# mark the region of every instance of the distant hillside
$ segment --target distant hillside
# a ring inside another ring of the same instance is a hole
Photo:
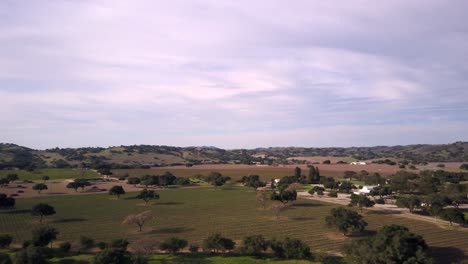
[[[461,162],[468,161],[468,142],[457,142],[452,144],[436,145],[380,146],[372,147],[324,148],[281,147],[267,148],[226,150],[213,147],[180,147],[145,145],[123,146],[104,148],[97,147],[93,148],[57,148],[42,150],[36,150],[13,144],[6,144],[0,143],[0,169],[12,167],[27,169],[46,167],[64,168],[71,167],[81,167],[100,168],[104,167],[119,168],[141,168],[163,166],[220,163],[237,163],[250,164],[254,162],[260,162],[268,164],[292,162],[286,159],[292,157],[327,156],[349,158],[359,160],[365,160],[387,158],[391,158],[396,160],[420,163],[425,162]]]

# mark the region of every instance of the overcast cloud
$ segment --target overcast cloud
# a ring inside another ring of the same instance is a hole
[[[110,1],[23,1],[3,0],[0,6],[0,142],[10,142],[35,148],[148,144],[185,146],[194,145],[213,145],[226,148],[270,146],[360,146],[423,143],[446,143],[468,139],[468,21],[466,17],[468,1],[276,1],[272,0],[252,1]]]

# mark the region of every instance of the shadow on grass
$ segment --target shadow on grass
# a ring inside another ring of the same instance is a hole
[[[350,233],[352,234],[347,235],[348,237],[357,238],[363,238],[376,235],[377,233],[377,231],[373,230],[365,230],[361,232]]]
[[[323,206],[322,204],[314,203],[295,203],[291,206],[294,208],[295,207],[318,207]]]
[[[316,219],[317,218],[309,217],[293,217],[295,218],[290,218],[294,221],[311,221]]]
[[[179,202],[158,202],[153,205],[180,205],[184,203]]]
[[[431,246],[430,248],[431,256],[435,258],[437,264],[438,263],[449,263],[461,261],[465,260],[468,258],[462,250],[458,248],[448,247],[437,247]]]
[[[32,211],[27,209],[15,210],[7,209],[5,210],[0,210],[0,214],[9,214],[13,215],[20,214],[28,214]]]
[[[65,219],[60,219],[52,221],[51,223],[65,223],[82,222],[87,221],[87,219],[81,218],[67,218]]]
[[[380,211],[372,210],[366,210],[365,212],[366,214],[383,215],[391,215],[402,214],[402,212],[400,211],[388,210],[382,211],[378,210]]]
[[[88,264],[91,262],[83,260],[67,259],[63,259],[55,263],[62,264]]]
[[[191,263],[202,264],[210,264],[215,263],[212,261],[207,259],[205,255],[191,254],[186,254],[182,255],[177,255],[170,258],[165,259],[161,259],[158,263],[165,264],[187,264]]]
[[[154,230],[148,233],[151,234],[174,234],[186,232],[194,230],[195,229],[190,228],[180,227],[176,227],[172,228],[162,228]]]

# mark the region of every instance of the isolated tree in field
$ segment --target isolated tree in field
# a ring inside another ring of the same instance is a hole
[[[53,241],[56,240],[59,233],[55,228],[47,226],[42,226],[32,231],[32,241],[35,247],[36,246],[44,247],[48,245]]]
[[[8,174],[6,177],[6,178],[9,182],[13,182],[19,180],[19,178],[17,174]]]
[[[141,191],[136,197],[137,198],[145,201],[146,205],[150,200],[156,199],[158,199],[161,197],[155,191],[151,190],[149,190],[145,189]]]
[[[367,208],[372,207],[375,205],[375,202],[371,200],[366,196],[364,195],[360,195],[352,194],[351,196],[351,200],[349,204],[349,206],[356,206],[360,208],[361,214],[363,210],[363,208]]]
[[[78,183],[74,181],[73,182],[69,182],[66,186],[66,188],[73,189],[75,190],[76,193],[79,187],[80,187],[79,183]]]
[[[1,234],[3,235],[0,235],[0,249],[8,248],[13,240],[13,237],[9,235],[5,234]]]
[[[444,210],[443,210],[440,215],[443,220],[449,221],[449,222],[451,226],[453,222],[458,223],[461,225],[465,223],[466,222],[464,213],[460,209],[454,208],[449,208]]]
[[[222,236],[222,235],[218,233],[208,237],[208,238],[203,241],[203,248],[212,252],[216,253],[220,251],[224,252],[225,251],[229,251],[233,249],[234,249],[235,243],[233,240]]]
[[[136,177],[129,177],[127,180],[127,184],[135,185],[134,186],[135,188],[138,183],[139,185],[141,181],[140,178]]]
[[[267,250],[269,246],[269,241],[265,239],[262,235],[251,235],[253,236],[248,236],[243,239],[243,244],[240,250],[243,254],[250,255],[259,255],[263,252]]]
[[[261,205],[263,209],[265,209],[267,204],[270,199],[270,195],[267,191],[263,190],[258,190],[256,194],[256,198],[257,202]]]
[[[354,240],[345,246],[345,252],[357,263],[392,263],[415,264],[422,264],[433,263],[433,261],[428,255],[428,246],[422,237],[410,232],[406,227],[397,225],[388,225],[390,226],[385,226],[374,236],[366,238],[362,240]]]
[[[159,247],[162,250],[167,252],[171,254],[175,254],[179,251],[186,247],[187,247],[188,243],[186,240],[180,239],[176,237],[171,237],[162,242]]]
[[[91,184],[88,180],[84,179],[76,179],[75,181],[82,190],[82,192],[83,192],[86,186],[91,186]]]
[[[4,193],[0,193],[0,209],[7,208],[7,209],[12,208],[14,207],[16,202],[14,198],[13,197],[9,197],[5,194]]]
[[[352,210],[341,207],[331,209],[330,214],[324,219],[328,227],[336,228],[346,236],[349,231],[357,231],[361,232],[366,228],[367,224],[358,213]]]
[[[123,187],[121,186],[114,186],[109,190],[109,194],[112,195],[116,195],[119,200],[120,198],[120,196],[125,194],[125,191]]]
[[[357,178],[357,173],[354,171],[345,171],[344,174],[344,178],[347,179],[353,180],[351,179],[356,178]]]
[[[41,203],[34,205],[31,210],[31,214],[35,216],[39,216],[40,218],[40,222],[42,222],[44,216],[48,216],[56,214],[55,208],[47,204]]]
[[[153,216],[150,210],[137,214],[133,214],[129,215],[124,219],[123,224],[136,225],[139,227],[139,231],[141,232],[144,225],[146,223],[152,220],[153,218]]]
[[[278,220],[281,213],[286,210],[291,206],[288,204],[281,203],[281,204],[278,203],[276,204],[271,205],[270,209],[272,210],[275,215],[276,219]]]
[[[283,190],[279,192],[274,191],[271,195],[271,200],[274,200],[282,202],[284,204],[294,201],[297,199],[297,192],[294,190]]]
[[[396,205],[401,208],[408,208],[411,213],[413,213],[415,209],[420,208],[421,206],[421,199],[417,196],[411,195],[407,197],[398,197],[396,201]]]
[[[250,187],[256,190],[257,190],[257,188],[266,186],[266,183],[261,181],[259,175],[248,175],[250,176],[245,176],[242,178],[242,182],[244,185],[245,186]]]
[[[42,190],[47,190],[48,188],[46,184],[42,183],[38,183],[34,185],[33,185],[32,189],[38,191],[39,195],[40,194]]]
[[[47,180],[50,180],[50,177],[46,175],[42,176],[43,183],[45,184]]]

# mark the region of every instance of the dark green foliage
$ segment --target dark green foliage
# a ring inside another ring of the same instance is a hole
[[[298,181],[300,181],[302,177],[302,173],[301,168],[297,167],[295,167],[294,172],[294,177],[296,177]]]
[[[252,255],[259,255],[263,252],[267,250],[269,246],[269,241],[265,239],[262,235],[251,235],[253,236],[248,236],[243,239],[243,244],[240,250],[243,254]]]
[[[397,198],[396,205],[399,207],[404,208],[408,208],[411,213],[413,213],[415,209],[417,209],[421,207],[421,199],[417,196],[412,195],[408,196],[402,196]]]
[[[309,169],[308,179],[308,183],[319,183],[320,179],[320,173],[318,167],[310,166]]]
[[[331,161],[329,160],[325,160],[321,163],[326,164],[331,164]]]
[[[151,200],[155,199],[159,199],[160,198],[159,194],[157,194],[154,190],[150,190],[144,189],[135,197],[137,198],[145,201],[146,204]]]
[[[266,186],[266,183],[262,181],[260,181],[260,179],[259,175],[251,175],[247,176],[244,176],[241,181],[242,182],[244,186],[250,187],[256,190],[257,188]]]
[[[390,186],[378,186],[376,187],[370,191],[370,195],[375,196],[377,195],[381,197],[386,196],[392,194],[392,191]]]
[[[57,236],[59,233],[55,228],[47,226],[42,226],[32,231],[32,242],[35,246],[44,247],[46,246],[53,241],[57,239]]]
[[[192,253],[197,253],[199,250],[199,246],[194,244],[191,244],[189,247],[189,251]]]
[[[0,251],[0,264],[12,264],[12,263],[10,256],[8,254],[2,253]]]
[[[375,236],[352,242],[345,247],[345,252],[349,255],[356,261],[363,264],[386,263],[419,264],[433,263],[433,260],[428,257],[428,246],[422,237],[412,233],[405,227],[397,225],[391,225],[389,226],[384,226]]]
[[[217,234],[212,235],[203,241],[203,246],[204,250],[210,251],[216,253],[222,251],[222,252],[227,251],[234,249],[235,243],[232,239],[226,238],[221,235],[221,234],[217,233]]]
[[[338,195],[337,191],[331,190],[330,192],[329,190],[328,196],[333,198],[337,198],[338,196]]]
[[[460,165],[460,169],[463,170],[468,170],[468,164],[467,163],[463,163],[465,164]]]
[[[346,179],[350,179],[352,180],[353,178],[357,178],[357,174],[358,175],[355,171],[345,171],[344,174],[344,178]]]
[[[271,200],[274,200],[282,202],[284,204],[289,203],[287,202],[295,201],[297,198],[297,192],[294,190],[283,190],[279,192],[274,191],[271,195]]]
[[[372,207],[375,205],[375,202],[371,200],[366,196],[365,195],[361,195],[351,194],[351,200],[349,206],[356,206],[360,208],[361,211],[361,213],[363,208],[367,208]]]
[[[378,173],[373,173],[363,176],[362,178],[367,185],[372,185],[385,184],[386,180]]]
[[[287,237],[283,240],[275,240],[271,241],[271,248],[273,251],[275,256],[279,258],[292,259],[307,259],[311,257],[310,249],[305,243],[300,240]]]
[[[11,182],[13,182],[19,180],[19,178],[17,174],[8,174],[6,177],[7,180]]]
[[[224,185],[229,179],[231,178],[222,176],[222,174],[218,172],[212,172],[207,176],[205,177],[205,181],[216,187]]]
[[[110,247],[125,250],[127,250],[127,247],[129,244],[128,240],[124,239],[116,239],[111,242]]]
[[[98,173],[102,175],[111,175],[113,174],[110,168],[101,168],[97,170]]]
[[[0,209],[7,208],[13,208],[15,206],[16,202],[14,198],[12,197],[7,197],[7,195],[2,193],[0,193]]]
[[[31,214],[35,216],[40,216],[40,222],[42,222],[44,216],[47,216],[56,214],[55,208],[47,204],[41,203],[38,204],[34,205],[31,210]]]
[[[316,192],[319,195],[323,195],[323,192],[326,190],[322,187],[318,186],[315,186],[307,192],[312,195],[314,195]]]
[[[341,183],[338,188],[338,191],[342,193],[351,193],[352,190],[357,188],[355,187],[357,186],[354,186],[351,182],[345,181]]]
[[[185,186],[193,184],[191,182],[188,178],[181,177],[177,177],[175,181],[174,182],[175,185],[180,185]]]
[[[113,186],[110,190],[109,188],[109,194],[112,195],[116,195],[118,198],[119,199],[121,195],[124,195],[125,193],[125,191],[123,187],[121,186],[115,185],[117,186]]]
[[[328,227],[335,228],[337,229],[345,235],[350,231],[357,231],[362,232],[365,228],[367,226],[367,222],[363,220],[362,216],[356,212],[352,210],[341,207],[331,209],[330,215],[326,216],[325,221]]]
[[[68,253],[70,251],[71,247],[71,243],[69,242],[63,242],[59,244],[59,248],[61,252],[66,253]]]
[[[1,234],[0,237],[0,248],[8,248],[11,243],[13,239],[12,236],[11,236],[7,234]]]
[[[171,237],[162,242],[159,247],[160,249],[169,253],[174,254],[186,247],[188,244],[188,242],[186,240],[180,239],[176,237]]]
[[[447,196],[438,193],[436,194],[432,194],[427,196],[422,199],[424,203],[424,205],[422,208],[423,210],[433,216],[436,216],[440,214],[445,206],[449,204],[450,201]]]
[[[149,262],[149,261],[148,257],[140,255],[132,255],[131,258],[131,263],[134,264],[148,264]]]
[[[20,250],[16,253],[16,264],[46,264],[46,255],[43,248],[30,245],[30,246],[27,247]]]
[[[116,248],[105,248],[105,249],[98,253],[95,257],[93,261],[94,264],[125,264],[129,262],[131,257],[129,253],[124,250]]]
[[[39,183],[34,185],[33,185],[32,189],[35,190],[39,191],[37,192],[40,193],[41,193],[42,190],[44,190],[48,189],[47,185],[43,183]]]
[[[452,225],[452,222],[458,223],[461,225],[465,223],[466,222],[464,213],[460,209],[454,208],[446,208],[448,209],[444,209],[440,214],[441,218],[445,220],[450,222],[450,225]]]
[[[93,247],[94,245],[94,239],[91,238],[86,236],[80,236],[80,245],[81,245],[83,249],[88,249]]]

